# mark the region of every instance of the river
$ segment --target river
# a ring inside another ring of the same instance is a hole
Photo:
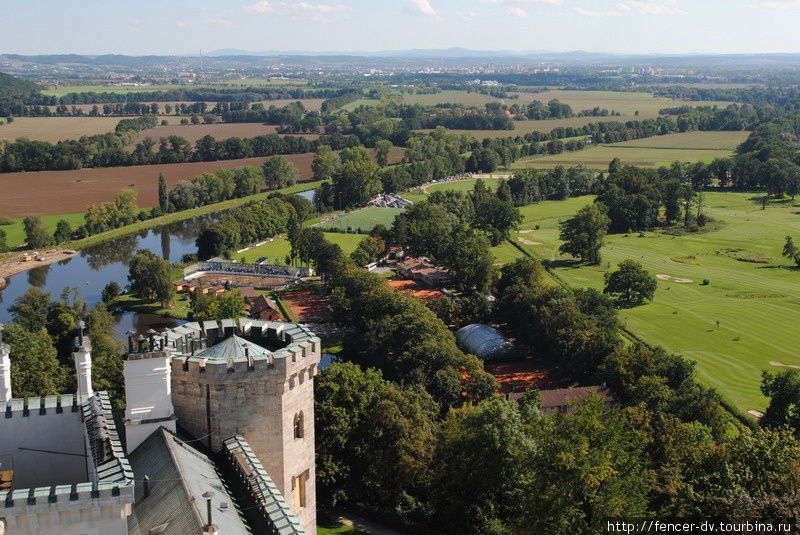
[[[40,267],[9,277],[7,287],[0,291],[0,323],[8,323],[12,319],[8,309],[17,297],[33,286],[51,294],[51,298],[58,299],[65,287],[75,287],[79,289],[81,297],[92,306],[101,301],[101,292],[108,282],[115,281],[122,287],[127,286],[128,263],[138,250],[147,248],[170,262],[180,261],[184,254],[196,252],[195,242],[203,223],[214,216],[201,216],[120,238],[79,251],[79,255],[64,261]],[[125,312],[116,316],[117,322],[115,330],[118,338],[124,339],[124,333],[131,329],[146,330],[151,327],[158,328],[177,326],[179,321],[148,314]]]

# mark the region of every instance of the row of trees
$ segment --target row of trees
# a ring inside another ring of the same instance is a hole
[[[229,211],[218,221],[207,223],[196,240],[199,258],[204,259],[227,255],[244,245],[268,238],[287,231],[290,221],[301,222],[311,211],[311,204],[304,198],[294,195],[273,194],[267,201],[251,203]]]

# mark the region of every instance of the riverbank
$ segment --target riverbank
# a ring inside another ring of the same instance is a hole
[[[168,214],[97,234],[78,240],[74,240],[63,244],[66,249],[77,251],[140,232],[205,215],[227,211],[251,202],[266,200],[272,193],[294,194],[316,189],[323,181],[309,181],[298,183],[292,186],[271,191],[265,191],[251,196],[228,200],[191,209]],[[0,266],[11,265],[18,258],[30,249],[21,248],[17,250],[0,255]],[[47,264],[40,262],[25,262],[19,269],[4,275],[0,267],[0,277],[5,277]],[[55,262],[69,257],[53,260]]]
[[[22,253],[14,253],[7,255],[0,263],[0,289],[4,288],[6,283],[5,279],[12,276],[32,269],[49,265],[53,263],[70,259],[77,255],[76,250],[66,249],[56,249],[39,253],[37,257],[32,254]],[[30,259],[26,261],[22,260],[26,257]]]

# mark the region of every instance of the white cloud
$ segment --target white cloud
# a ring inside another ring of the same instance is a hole
[[[214,25],[228,27],[232,24],[230,20],[226,19],[214,14],[208,12],[207,8],[201,8],[201,17],[204,23],[211,25]]]
[[[127,27],[127,31],[131,33],[135,33],[140,31],[140,29],[138,26],[130,25],[128,26]]]
[[[466,12],[453,12],[453,16],[464,22],[468,22],[478,17],[478,13],[471,11]]]
[[[573,10],[579,14],[584,16],[595,17],[601,17],[618,16],[635,11],[635,12],[647,15],[687,15],[686,11],[675,6],[677,0],[629,0],[627,3],[623,2],[618,2],[613,9],[601,10],[592,10],[574,6]]]
[[[685,15],[688,13],[685,10],[675,7],[676,0],[631,0],[627,3],[640,13],[654,15]]]
[[[332,22],[331,17],[336,14],[352,11],[352,8],[341,4],[312,4],[305,2],[301,2],[293,3],[282,1],[275,2],[267,0],[263,0],[245,7],[246,11],[257,13],[266,13],[298,19],[311,20],[315,22],[328,23]]]
[[[488,4],[540,4],[555,5],[559,5],[563,4],[564,0],[479,0],[479,3]]]
[[[440,19],[441,17],[432,6],[428,0],[408,0],[407,5],[409,11],[414,14],[433,18]]]
[[[511,7],[508,11],[510,15],[520,18],[524,18],[528,16],[528,13],[523,9],[519,7]]]
[[[186,22],[179,20],[178,19],[175,23],[177,27],[184,28],[188,26]]]
[[[579,14],[584,16],[591,17],[599,17],[618,16],[622,14],[620,11],[612,10],[599,11],[591,10],[579,7],[574,7],[573,10]]]
[[[749,7],[758,9],[762,8],[773,9],[782,9],[795,8],[800,7],[800,0],[788,0],[784,1],[766,1],[749,5],[751,6]]]

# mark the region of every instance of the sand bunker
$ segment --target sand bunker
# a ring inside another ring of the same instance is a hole
[[[526,234],[534,232],[534,230],[533,229],[529,229],[527,230],[523,230],[518,233],[522,234]]]
[[[661,280],[669,281],[677,283],[690,283],[694,282],[692,279],[680,278],[665,274],[657,274],[656,277]]]
[[[518,241],[526,245],[535,246],[542,245],[542,243],[540,242],[533,241],[520,237],[519,236]]]
[[[749,410],[748,413],[753,416],[757,418],[762,418],[764,415],[765,414],[761,411],[755,410]]]
[[[785,367],[797,369],[800,369],[800,366],[796,365],[787,365],[780,362],[775,361],[771,361],[769,364],[773,366],[780,367]]]

